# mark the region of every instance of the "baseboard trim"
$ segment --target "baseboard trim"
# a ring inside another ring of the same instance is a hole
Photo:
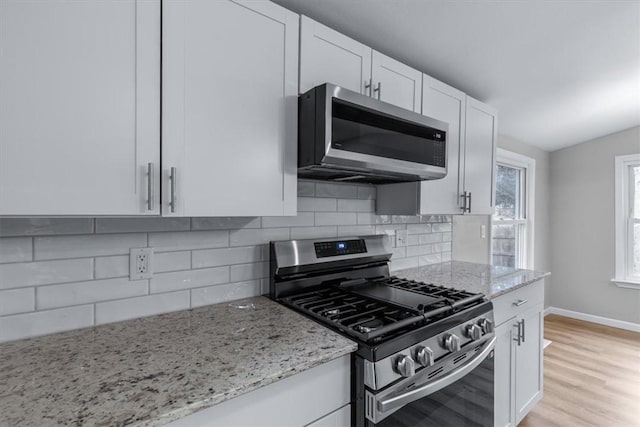
[[[574,311],[553,307],[547,307],[544,311],[544,315],[553,314],[590,322],[632,331],[636,332],[640,332],[640,324],[618,320]]]

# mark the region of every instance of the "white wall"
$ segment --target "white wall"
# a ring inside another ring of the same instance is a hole
[[[451,252],[451,218],[447,216],[383,216],[373,214],[376,192],[373,186],[299,181],[298,215],[294,217],[192,218],[0,218],[0,342],[211,304],[266,293],[268,289],[268,241],[273,240],[316,238],[387,233],[393,234],[399,228],[409,232],[408,247],[393,248],[392,269],[406,268],[449,260]],[[148,247],[155,248],[154,277],[149,280],[129,281],[129,248]]]
[[[586,142],[551,153],[550,171],[551,197],[550,223],[551,269],[550,303],[555,307],[629,322],[640,323],[640,291],[620,288],[609,282],[614,275],[614,156],[640,152],[640,126],[630,129]]]

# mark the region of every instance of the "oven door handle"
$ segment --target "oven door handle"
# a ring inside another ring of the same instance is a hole
[[[475,357],[459,368],[454,370],[448,375],[403,394],[384,399],[377,402],[377,410],[382,413],[386,412],[405,405],[438,391],[457,381],[469,373],[481,364],[489,355],[494,350],[497,337],[494,336]]]

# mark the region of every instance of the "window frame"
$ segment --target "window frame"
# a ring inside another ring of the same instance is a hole
[[[493,264],[493,224],[525,224],[524,242],[520,241],[516,250],[520,252],[521,256],[519,262],[517,262],[515,268],[528,269],[532,269],[534,265],[534,246],[535,188],[535,159],[521,154],[506,150],[501,148],[497,148],[496,159],[496,166],[499,164],[509,167],[523,170],[523,179],[521,179],[521,185],[520,192],[524,191],[524,195],[521,195],[522,211],[521,219],[511,220],[496,220],[493,213],[491,216],[491,237],[490,241],[491,255],[491,259]],[[498,187],[495,184],[493,197],[497,204],[496,192]],[[497,184],[497,172],[498,168],[496,167],[494,180]]]
[[[640,289],[640,275],[633,276],[631,272],[633,261],[633,241],[632,234],[633,230],[632,223],[634,222],[632,201],[634,197],[631,182],[632,176],[631,171],[632,167],[640,166],[640,154],[625,155],[615,156],[615,269],[615,276],[611,281],[620,287],[638,289]]]

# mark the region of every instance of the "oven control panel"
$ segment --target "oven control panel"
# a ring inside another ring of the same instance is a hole
[[[364,239],[356,239],[352,240],[341,240],[317,242],[314,243],[316,256],[318,258],[330,257],[344,255],[358,254],[367,252],[366,244]]]

